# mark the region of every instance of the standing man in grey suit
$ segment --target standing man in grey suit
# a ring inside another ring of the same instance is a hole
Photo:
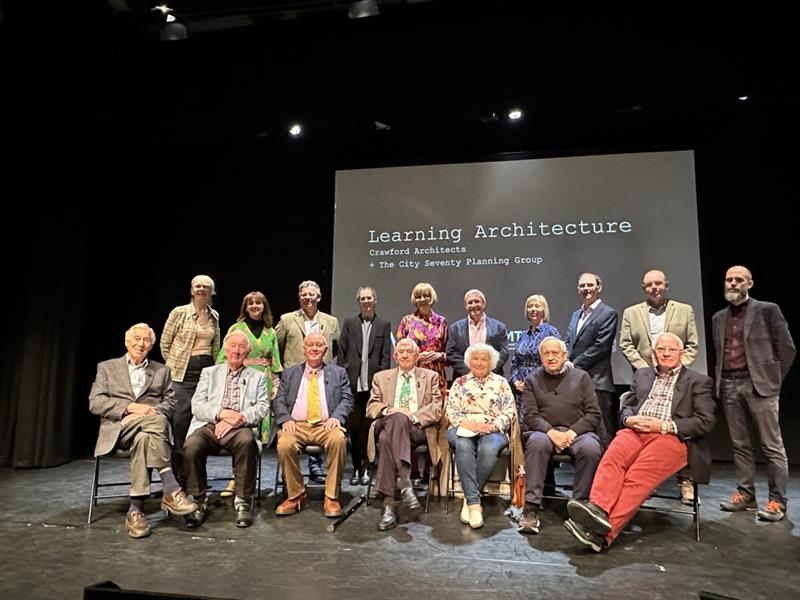
[[[606,448],[614,432],[611,406],[614,390],[614,386],[611,365],[611,355],[618,325],[618,314],[614,309],[601,301],[602,281],[598,275],[586,272],[581,274],[578,280],[577,291],[582,303],[581,307],[572,314],[566,337],[566,342],[568,349],[568,358],[574,366],[589,373],[603,414],[603,425],[599,430],[601,441]]]
[[[353,406],[353,399],[346,371],[342,367],[322,363],[327,349],[326,338],[320,333],[314,332],[306,336],[304,345],[306,359],[304,363],[285,369],[282,374],[278,393],[274,401],[275,423],[279,426],[277,448],[278,459],[286,480],[287,499],[276,508],[276,515],[290,515],[302,510],[307,504],[307,496],[297,457],[304,447],[311,445],[323,446],[327,459],[328,474],[325,480],[324,514],[328,517],[338,517],[343,513],[338,499],[346,450],[345,430],[343,426]]]
[[[269,409],[264,372],[243,365],[252,348],[249,337],[241,330],[231,330],[223,340],[226,362],[202,370],[192,401],[193,416],[184,446],[184,452],[187,471],[187,490],[193,495],[199,506],[195,512],[186,517],[187,527],[197,527],[204,522],[208,508],[206,460],[209,454],[217,454],[224,449],[231,455],[233,465],[235,524],[239,527],[249,527],[252,523],[252,504],[259,456],[258,439],[258,427]]]
[[[392,348],[390,322],[376,315],[375,308],[378,299],[376,291],[371,286],[362,286],[357,290],[356,297],[361,310],[359,314],[345,319],[341,332],[339,345],[340,353],[339,364],[347,371],[354,400],[354,407],[348,419],[348,427],[351,437],[351,454],[354,471],[350,481],[351,485],[369,485],[370,476],[366,459],[368,424],[366,414],[366,407],[375,373],[390,368]]]
[[[169,420],[175,408],[175,400],[169,370],[162,363],[147,360],[147,355],[156,342],[155,331],[145,323],[137,323],[125,333],[126,356],[99,363],[89,397],[90,412],[101,417],[100,429],[95,450],[95,456],[106,455],[116,448],[130,450],[130,506],[125,519],[125,526],[130,537],[141,538],[151,534],[151,527],[144,514],[144,502],[150,493],[150,468],[157,468],[163,485],[161,508],[177,515],[185,515],[197,509],[195,503],[189,500],[179,486],[171,469],[169,438]]]
[[[282,315],[275,329],[284,368],[305,363],[304,341],[309,334],[315,332],[320,333],[325,337],[327,349],[324,358],[325,362],[331,364],[338,355],[339,324],[337,318],[319,310],[318,304],[321,298],[321,289],[314,280],[304,280],[298,286],[299,309]],[[308,466],[311,479],[318,483],[324,483],[325,477],[320,458],[314,456],[308,456]]]
[[[467,374],[471,371],[464,362],[464,353],[469,346],[474,343],[485,343],[496,349],[500,356],[494,372],[503,376],[503,367],[508,358],[507,333],[505,324],[485,315],[486,300],[484,295],[479,289],[471,289],[464,295],[464,301],[467,317],[457,321],[449,327],[446,349],[447,364],[453,368],[453,379]]]
[[[755,510],[757,506],[755,494],[755,465],[752,444],[748,429],[748,420],[752,420],[760,441],[762,451],[766,459],[769,496],[768,502],[757,514],[760,519],[768,521],[781,521],[785,516],[787,499],[788,463],[779,424],[779,395],[782,382],[791,367],[796,351],[785,319],[778,305],[749,298],[749,290],[753,285],[752,274],[744,266],[733,266],[725,273],[724,294],[729,306],[714,314],[712,321],[713,336],[716,353],[716,391],[725,411],[734,454],[734,463],[738,479],[737,489],[728,500],[721,502],[721,509],[728,511]]]

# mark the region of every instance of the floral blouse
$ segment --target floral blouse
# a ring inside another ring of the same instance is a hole
[[[451,387],[446,406],[446,416],[452,426],[457,426],[463,419],[467,418],[472,421],[482,423],[492,423],[502,432],[508,431],[516,411],[516,407],[510,386],[505,378],[494,373],[490,372],[486,378],[480,379],[470,373],[456,379]]]
[[[409,338],[416,342],[420,352],[431,351],[445,353],[447,340],[447,323],[445,317],[434,312],[430,314],[429,318],[425,319],[416,312],[402,317],[397,330],[397,339]],[[443,397],[447,392],[447,383],[445,373],[445,359],[438,359],[431,362],[418,361],[418,366],[432,370],[439,374],[439,387]]]

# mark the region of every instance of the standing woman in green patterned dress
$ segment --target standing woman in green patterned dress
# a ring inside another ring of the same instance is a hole
[[[268,396],[271,400],[277,392],[279,381],[279,375],[282,369],[277,338],[273,325],[273,318],[269,304],[265,295],[257,290],[247,294],[242,302],[238,319],[229,329],[228,333],[235,330],[240,330],[246,334],[252,345],[252,349],[245,360],[244,365],[264,372]],[[260,439],[263,444],[268,444],[271,440],[272,426],[272,415],[270,410],[262,421],[260,431]],[[226,489],[221,495],[226,496],[232,495],[234,483],[231,479]],[[220,350],[217,360],[218,364],[225,362],[226,358],[224,348]]]

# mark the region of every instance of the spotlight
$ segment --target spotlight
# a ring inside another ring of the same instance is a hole
[[[150,11],[160,12],[164,17],[165,22],[160,26],[159,35],[161,41],[179,41],[187,39],[187,28],[182,24],[178,22],[173,14],[174,10],[165,4],[152,7]]]
[[[522,116],[522,112],[519,108],[515,108],[511,110],[510,110],[508,114],[508,118],[511,120],[517,120],[521,118]]]
[[[348,6],[348,18],[353,19],[378,16],[379,10],[377,0],[358,0],[350,3]]]
[[[742,95],[738,97],[738,100],[742,102],[745,102],[749,100],[749,96],[747,95]]]
[[[298,137],[302,132],[302,126],[296,123],[291,126],[289,130],[289,134],[294,137]]]
[[[391,129],[391,127],[389,124],[381,122],[376,120],[375,122],[374,120],[374,126],[376,130],[381,131],[387,131]]]

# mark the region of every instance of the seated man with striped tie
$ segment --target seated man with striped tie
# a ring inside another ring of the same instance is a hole
[[[398,341],[394,354],[398,368],[381,371],[375,374],[367,407],[367,417],[375,420],[370,430],[367,452],[370,462],[374,462],[377,447],[377,468],[375,472],[375,490],[383,496],[384,507],[377,529],[384,531],[396,527],[397,523],[395,512],[395,491],[399,490],[402,503],[410,510],[419,508],[420,504],[414,493],[410,477],[412,448],[426,444],[430,451],[432,465],[438,464],[438,425],[443,410],[437,372],[415,366],[420,352],[417,344],[410,338],[404,338]]]
[[[346,452],[345,423],[354,402],[347,373],[343,367],[322,363],[327,349],[327,340],[321,333],[312,332],[305,338],[304,345],[305,362],[288,368],[283,371],[278,393],[274,401],[275,423],[279,426],[277,448],[278,459],[285,477],[288,498],[277,507],[276,515],[290,515],[302,510],[307,504],[307,497],[298,457],[303,448],[308,445],[317,445],[323,447],[327,460],[327,476],[325,482],[324,514],[328,517],[338,517],[343,513],[338,499]]]

